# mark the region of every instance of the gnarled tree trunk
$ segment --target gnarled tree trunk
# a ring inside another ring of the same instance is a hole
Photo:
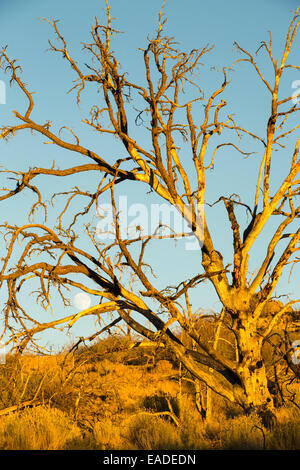
[[[268,388],[268,384],[265,365],[262,356],[262,339],[257,332],[255,323],[248,319],[244,319],[241,323],[237,333],[239,354],[239,363],[238,370],[243,389],[244,389],[246,398],[246,408],[250,410],[253,409],[259,410],[264,409],[273,409],[273,400]]]

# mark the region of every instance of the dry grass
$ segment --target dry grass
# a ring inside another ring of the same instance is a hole
[[[24,411],[15,415],[9,415],[1,419],[0,424],[0,449],[5,450],[58,450],[64,448],[69,440],[80,437],[80,430],[72,420],[64,413],[57,409],[39,406]]]
[[[170,360],[159,359],[150,363],[139,352],[133,351],[135,361],[119,342],[105,342],[92,350],[82,351],[76,356],[33,357],[25,356],[15,363],[10,359],[7,364],[0,367],[0,410],[31,400],[44,404],[0,417],[0,449],[7,449],[147,449],[190,449],[300,449],[300,412],[290,401],[276,411],[277,423],[273,429],[265,429],[258,417],[242,415],[240,408],[230,405],[215,393],[212,397],[212,417],[208,420],[203,420],[195,405],[193,384],[180,378],[179,371]],[[289,386],[289,392],[299,403],[299,387],[296,383]],[[114,348],[111,355],[108,347]]]
[[[144,414],[142,411],[141,414],[133,418],[129,425],[129,439],[134,446],[139,450],[170,450],[182,448],[182,443],[180,438],[180,434],[175,426],[171,423],[166,421],[162,418],[149,414]]]

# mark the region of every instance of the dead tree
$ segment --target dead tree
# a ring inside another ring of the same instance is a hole
[[[29,216],[33,217],[38,208],[45,213],[44,221],[31,220],[23,226],[2,224],[6,242],[6,252],[0,272],[1,286],[6,285],[8,296],[3,312],[5,331],[21,352],[29,342],[34,343],[36,335],[48,328],[70,327],[81,318],[90,315],[99,317],[104,313],[113,312],[132,329],[150,340],[164,345],[173,351],[192,375],[219,394],[249,410],[273,410],[273,400],[268,387],[265,367],[262,356],[262,345],[277,323],[299,299],[289,301],[275,313],[266,325],[261,315],[270,300],[285,268],[297,265],[300,230],[294,225],[300,214],[296,201],[299,194],[299,138],[296,133],[300,126],[288,127],[289,118],[300,109],[293,101],[293,96],[279,97],[279,86],[282,76],[291,70],[299,70],[300,66],[288,64],[288,59],[300,21],[297,9],[289,27],[281,60],[273,57],[271,33],[268,42],[262,42],[259,50],[267,55],[273,69],[273,78],[268,82],[256,61],[256,56],[234,43],[241,56],[234,64],[245,62],[253,68],[270,98],[270,116],[261,137],[238,124],[231,115],[226,115],[226,101],[221,97],[228,84],[229,68],[223,68],[221,85],[206,99],[200,92],[198,66],[212,48],[208,46],[188,53],[178,50],[174,40],[164,35],[165,19],[161,10],[156,34],[141,51],[146,83],[139,84],[129,80],[129,75],[122,73],[117,58],[111,48],[111,39],[119,32],[112,27],[109,5],[107,3],[107,22],[104,26],[96,19],[91,31],[91,42],[83,45],[91,61],[83,68],[72,58],[66,41],[55,20],[47,20],[53,30],[56,41],[49,41],[50,48],[62,56],[75,73],[76,81],[74,88],[78,104],[87,86],[94,86],[101,91],[103,103],[92,106],[85,123],[98,133],[100,141],[103,134],[119,139],[124,148],[125,157],[113,161],[80,144],[80,137],[70,128],[71,140],[65,140],[52,122],[37,123],[31,115],[35,105],[32,93],[24,82],[17,62],[9,57],[7,48],[2,50],[1,63],[27,101],[26,112],[14,111],[16,124],[2,127],[0,137],[5,140],[25,131],[41,135],[53,144],[82,157],[82,164],[59,169],[52,166],[31,168],[24,172],[6,172],[17,181],[14,189],[2,189],[1,200],[14,197],[22,191],[30,190],[35,198]],[[151,267],[146,261],[146,252],[153,239],[162,236],[159,225],[155,234],[144,236],[139,232],[135,239],[122,237],[115,196],[116,188],[128,181],[132,184],[145,184],[152,191],[177,210],[188,224],[194,237],[199,241],[199,274],[171,288],[163,288],[148,274]],[[251,137],[262,146],[262,153],[257,158],[258,177],[253,190],[253,201],[242,202],[237,195],[223,196],[217,202],[223,203],[232,230],[232,265],[225,265],[222,254],[217,250],[205,214],[206,175],[215,165],[216,155],[227,145],[244,157],[251,153],[241,149],[237,139],[243,136]],[[204,280],[210,281],[231,322],[231,329],[236,337],[237,359],[231,361],[202,339],[189,316],[189,292]],[[73,287],[97,297],[100,303],[81,312],[48,322],[36,318],[24,309],[21,299],[21,288],[37,279],[40,283],[38,297],[45,309],[53,302],[55,288],[67,306],[68,288]],[[43,186],[34,182],[45,178],[50,186],[52,176],[66,177],[80,173],[98,175],[98,185],[95,191],[86,191],[77,186],[70,192],[62,193],[66,198],[64,209],[59,213],[56,227],[47,222],[47,205],[43,197]],[[82,215],[89,214],[103,194],[108,192],[114,209],[114,239],[105,245],[98,243],[93,226],[87,226],[86,231],[91,243],[90,247],[80,248],[80,236],[72,230]],[[283,138],[295,136],[293,152],[285,157],[282,169],[282,180],[275,191],[270,192],[272,156],[277,147],[283,147]],[[263,236],[263,231],[270,219],[279,221],[268,243],[264,259],[254,276],[249,275],[248,264],[250,252]],[[150,138],[150,148],[135,139],[127,105],[137,99],[144,103],[137,118],[144,119],[144,131]],[[88,204],[74,214],[70,224],[64,224],[64,214],[71,213],[71,202],[78,197],[86,197]],[[172,329],[176,323],[203,352],[197,352],[186,347]],[[241,228],[236,209],[244,206],[251,216],[248,226]],[[199,93],[195,98],[186,100],[186,90],[190,86]],[[232,140],[220,142],[221,136],[232,134]],[[179,146],[179,135],[186,144],[183,151]],[[139,282],[128,282],[130,274]]]

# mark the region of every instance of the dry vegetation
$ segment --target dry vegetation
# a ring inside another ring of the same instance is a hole
[[[240,407],[231,404],[219,395],[213,393],[210,402],[211,410],[207,410],[207,390],[204,385],[194,381],[191,376],[168,351],[155,347],[129,347],[133,344],[131,338],[112,335],[90,346],[81,346],[69,354],[65,352],[54,356],[43,356],[25,355],[21,357],[7,357],[6,364],[0,365],[0,449],[50,449],[97,449],[101,450],[130,449],[158,450],[181,449],[300,449],[300,438],[299,381],[281,358],[281,345],[277,339],[277,349],[266,342],[265,359],[270,380],[275,380],[277,375],[285,376],[279,395],[281,399],[275,411],[277,422],[270,427],[265,426],[257,415],[246,415]],[[235,352],[229,334],[223,331],[220,346],[229,357]],[[200,320],[198,327],[206,332],[208,342],[214,335],[214,322],[205,320],[202,325]]]

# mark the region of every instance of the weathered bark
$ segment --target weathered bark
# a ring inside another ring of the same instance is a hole
[[[239,367],[241,383],[248,401],[246,402],[247,408],[251,409],[252,407],[257,408],[265,407],[269,408],[273,408],[273,400],[268,388],[266,372],[265,366],[262,359],[261,349],[258,345],[258,338],[250,332],[246,332],[244,336],[248,336],[247,342],[241,349],[245,354]]]

